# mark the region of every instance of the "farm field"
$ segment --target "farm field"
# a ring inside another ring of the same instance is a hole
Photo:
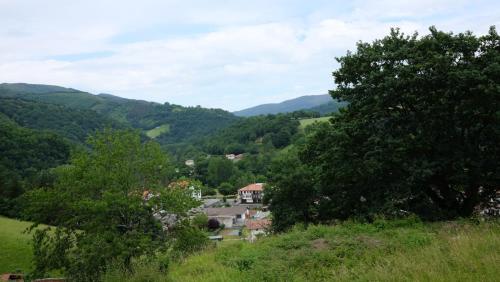
[[[153,129],[147,131],[146,134],[149,137],[153,139],[161,135],[161,134],[168,133],[170,129],[170,125],[168,124],[164,124],[162,125],[157,127]]]

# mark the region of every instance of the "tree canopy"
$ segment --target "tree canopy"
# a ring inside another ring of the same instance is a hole
[[[388,36],[370,43],[358,43],[356,51],[339,58],[340,68],[333,73],[337,87],[329,93],[335,98],[348,104],[329,121],[306,131],[306,140],[298,152],[290,151],[289,155],[276,160],[266,197],[276,222],[272,224],[276,230],[282,230],[298,222],[327,222],[337,219],[359,218],[371,220],[380,215],[393,217],[413,213],[429,220],[471,216],[474,210],[490,200],[500,185],[500,78],[500,38],[493,26],[487,35],[477,37],[470,32],[455,34],[442,32],[431,26],[428,36],[406,35],[394,28]]]
[[[333,73],[338,88],[330,92],[333,97],[348,102],[347,108],[333,118],[330,127],[318,131],[306,146],[302,156],[305,161],[320,168],[321,196],[320,204],[325,218],[335,217],[344,218],[355,215],[364,216],[377,213],[394,214],[400,212],[415,212],[427,218],[469,216],[477,205],[488,200],[497,189],[500,182],[500,88],[500,38],[493,26],[487,35],[478,37],[469,32],[456,34],[442,32],[431,26],[430,34],[420,37],[416,34],[408,36],[396,29],[391,30],[390,35],[370,43],[358,43],[356,51],[339,58],[340,68]]]

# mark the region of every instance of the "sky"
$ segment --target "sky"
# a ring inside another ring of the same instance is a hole
[[[391,27],[397,27],[407,33],[427,34],[429,26],[434,25],[441,30],[457,33],[469,30],[479,35],[487,33],[490,25],[500,26],[500,2],[496,0],[486,1],[438,0],[400,1],[271,0],[233,1],[213,0],[208,1],[170,0],[157,1],[97,0],[74,1],[62,0],[0,0],[0,82],[21,82],[58,85],[95,93],[108,93],[122,97],[189,106],[199,105],[233,111],[264,103],[277,102],[304,95],[324,94],[335,86],[331,73],[338,67],[335,58],[343,55],[349,50],[354,51],[357,41],[369,42],[387,35]]]

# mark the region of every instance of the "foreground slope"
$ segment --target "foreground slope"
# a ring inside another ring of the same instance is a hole
[[[183,262],[171,265],[168,275],[164,275],[147,265],[140,267],[134,276],[128,277],[122,273],[109,273],[107,281],[127,280],[132,281],[192,281],[496,281],[500,275],[500,226],[498,222],[494,223],[449,222],[430,224],[425,224],[415,220],[378,221],[373,224],[347,223],[335,226],[312,226],[305,230],[297,228],[287,233],[262,239],[253,244],[244,242],[222,242],[219,247],[210,249],[188,258]]]

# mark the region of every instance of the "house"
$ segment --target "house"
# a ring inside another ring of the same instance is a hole
[[[263,194],[264,183],[253,183],[255,184],[250,184],[238,190],[238,198],[240,199],[241,203],[261,203],[263,198],[264,192]]]
[[[246,228],[250,231],[250,234],[248,238],[251,242],[255,241],[258,235],[267,233],[271,225],[271,221],[268,219],[259,219],[255,220],[249,219],[251,220],[247,220],[245,224]]]
[[[224,224],[226,228],[231,228],[236,225],[243,225],[246,218],[247,207],[243,206],[232,206],[234,207],[216,208],[206,208],[205,211],[209,219],[213,218],[218,219],[219,223]]]
[[[239,155],[235,155],[234,159],[234,163],[235,162],[242,160],[244,158],[244,154],[237,154]]]
[[[236,156],[234,155],[236,154],[226,154],[225,157],[229,160],[234,160]]]
[[[188,160],[186,160],[185,163],[186,166],[193,167],[195,164],[194,160],[190,159]]]

